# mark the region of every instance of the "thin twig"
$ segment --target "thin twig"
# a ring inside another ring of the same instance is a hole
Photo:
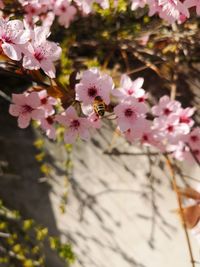
[[[0,91],[0,96],[3,98],[7,101],[11,103],[12,102],[10,97],[1,90]]]
[[[184,213],[183,209],[180,195],[178,191],[178,187],[176,182],[176,178],[175,174],[174,169],[171,162],[169,157],[167,156],[165,156],[168,167],[171,175],[173,187],[176,194],[177,200],[179,207],[181,219],[182,219],[183,227],[186,239],[189,252],[191,262],[192,266],[193,267],[195,267],[195,261],[193,255],[192,248],[188,232],[186,225],[185,219],[184,217]]]

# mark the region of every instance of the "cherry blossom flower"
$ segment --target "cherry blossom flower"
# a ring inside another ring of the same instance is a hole
[[[83,14],[87,15],[92,12],[93,4],[96,3],[100,4],[100,6],[104,9],[109,8],[109,0],[75,0],[75,2],[83,13]]]
[[[57,100],[54,98],[50,96],[49,97],[46,90],[41,90],[43,91],[39,91],[38,94],[40,98],[41,106],[39,107],[45,111],[46,118],[47,117],[53,115],[55,112],[55,110],[53,106],[57,104]]]
[[[179,113],[181,105],[180,102],[174,100],[170,100],[169,96],[165,95],[166,96],[161,97],[159,101],[158,105],[156,105],[152,107],[152,111],[153,115],[158,116],[162,116],[166,117],[175,112]]]
[[[200,127],[197,127],[193,129],[188,136],[187,143],[188,141],[189,146],[193,149],[200,148]]]
[[[97,68],[93,68],[83,72],[82,77],[79,83],[75,85],[77,86],[75,87],[76,95],[76,100],[81,101],[82,101],[84,105],[92,104],[93,103],[96,96],[100,96],[105,103],[105,104],[109,104],[110,100],[110,93],[114,86],[112,78],[109,75],[105,74],[101,74]]]
[[[194,163],[194,160],[190,152],[190,150],[188,146],[186,145],[184,141],[179,141],[175,144],[168,144],[166,148],[166,151],[173,154],[171,155],[176,159],[180,161],[186,160],[187,162]]]
[[[114,113],[116,114],[117,118],[117,122],[121,131],[124,132],[128,130],[129,129],[134,128],[141,127],[142,123],[144,123],[143,120],[147,111],[146,105],[143,103],[139,103],[136,98],[132,98],[127,101],[119,104],[114,108]]]
[[[123,75],[122,76],[120,82],[120,88],[116,90],[115,88],[112,92],[112,94],[120,98],[121,99],[126,99],[127,97],[131,97],[140,98],[144,96],[145,94],[144,88],[143,90],[142,88],[142,84],[143,86],[144,79],[140,77],[141,78],[138,78],[134,81],[133,81],[125,74]]]
[[[138,8],[143,8],[146,4],[146,0],[131,0],[132,4],[131,5],[131,10],[133,10],[133,11],[137,9]]]
[[[85,140],[87,140],[88,139],[90,135],[89,132],[90,122],[85,118],[78,117],[74,108],[75,107],[70,106],[65,112],[60,115],[56,115],[56,120],[66,127],[66,130],[64,135],[64,139],[66,143],[74,143],[78,136],[82,139]]]
[[[129,128],[125,133],[124,131],[124,135],[127,140],[132,143],[138,140],[141,140],[142,142],[143,136],[144,135],[148,132],[151,132],[151,125],[152,123],[145,118],[141,118],[140,124],[136,126],[139,126],[137,127],[133,127]],[[144,138],[145,140],[145,137]]]
[[[196,7],[196,11],[197,15],[199,15],[200,17],[200,0],[185,0],[184,5],[186,8]]]
[[[57,16],[59,16],[58,21],[60,24],[61,25],[67,27],[65,28],[69,27],[70,23],[73,19],[76,13],[76,8],[74,6],[70,5],[70,2],[66,0],[57,0],[54,7],[54,11]]]
[[[190,131],[190,128],[194,125],[194,121],[191,117],[194,113],[196,109],[195,108],[191,108],[187,107],[189,108],[182,109],[182,107],[178,113],[179,117],[179,121],[182,125],[183,124],[189,128]]]
[[[153,129],[158,131],[158,137],[165,142],[169,143],[168,142],[173,144],[177,142],[177,140],[183,140],[185,137],[189,132],[187,125],[179,123],[179,116],[174,114],[171,114],[171,115],[165,118],[166,117],[155,118],[153,122]]]
[[[48,29],[41,27],[36,27],[31,33],[31,41],[27,46],[27,50],[23,59],[23,67],[27,69],[33,70],[37,70],[41,68],[45,73],[47,75],[51,78],[55,78],[55,68],[53,62],[59,59],[59,58],[61,54],[61,49],[56,43],[46,40],[49,34]]]
[[[152,16],[156,14],[157,13],[158,13],[162,10],[161,6],[159,6],[158,0],[146,0],[146,1],[149,6],[149,16]]]
[[[158,5],[162,7],[162,9],[159,13],[160,17],[166,20],[170,23],[172,23],[179,20],[182,14],[183,15],[186,17],[189,17],[189,13],[188,10],[182,2],[178,0],[158,0]]]
[[[56,136],[56,131],[54,123],[55,124],[54,118],[51,116],[47,116],[49,117],[43,118],[39,120],[40,126],[45,132],[48,138],[55,140]]]
[[[12,116],[18,117],[18,126],[21,128],[27,128],[30,123],[31,119],[38,120],[44,118],[45,114],[44,110],[40,109],[41,102],[39,96],[37,92],[33,92],[29,94],[12,94],[12,96],[13,104],[10,105],[9,112]]]
[[[92,12],[92,7],[94,0],[75,0],[75,2],[83,13],[87,15]]]
[[[90,123],[92,128],[99,129],[100,129],[102,125],[101,120],[101,118],[94,112],[90,114],[87,118],[88,119]]]
[[[0,36],[1,46],[5,55],[6,55],[13,60],[17,60],[17,61],[21,60],[22,56],[22,52],[24,52],[24,46],[28,41],[30,37],[29,35],[29,31],[25,30],[24,27],[23,23],[19,20],[12,20],[8,21],[3,19],[0,19]]]

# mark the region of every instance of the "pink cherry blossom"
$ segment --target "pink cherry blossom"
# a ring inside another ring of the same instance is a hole
[[[109,75],[105,74],[101,74],[97,68],[93,68],[83,72],[82,77],[79,83],[75,85],[77,86],[75,87],[76,95],[76,100],[81,101],[82,101],[84,105],[92,104],[93,103],[96,96],[100,96],[105,103],[105,104],[109,104],[110,100],[110,93],[114,86],[112,78]]]
[[[125,74],[123,75],[122,76],[120,82],[120,88],[118,89],[114,89],[112,92],[112,94],[120,98],[121,99],[126,99],[127,97],[131,97],[140,98],[144,96],[145,94],[144,88],[143,90],[142,88],[142,84],[143,86],[144,79],[140,77],[133,81]]]
[[[185,0],[184,5],[186,8],[196,7],[196,11],[197,15],[199,15],[200,17],[200,0]]]
[[[56,115],[56,120],[62,124],[66,129],[64,136],[64,139],[66,143],[74,143],[78,136],[82,139],[85,140],[87,140],[88,139],[90,135],[89,132],[90,122],[85,118],[78,117],[75,109],[73,108],[75,107],[70,106],[65,112],[60,115]]]
[[[31,119],[37,120],[42,119],[45,115],[44,110],[40,109],[41,102],[39,96],[37,92],[33,92],[29,94],[12,94],[12,96],[13,104],[10,105],[9,112],[12,116],[18,117],[18,126],[21,128],[27,128],[30,123]]]
[[[158,116],[162,116],[166,117],[175,112],[179,113],[181,105],[180,102],[174,100],[170,100],[169,96],[165,95],[166,96],[161,97],[159,101],[158,105],[153,106],[152,111],[153,115]]]
[[[49,117],[43,118],[40,120],[39,119],[40,125],[40,126],[45,132],[48,138],[55,140],[56,136],[56,130],[54,120],[55,119],[51,116],[47,116]]]
[[[190,107],[183,109],[181,108],[178,114],[179,116],[179,121],[181,124],[185,124],[185,127],[186,125],[189,129],[190,131],[190,129],[194,124],[194,120],[190,117],[193,116],[194,113],[196,109],[194,108],[188,108]]]
[[[29,35],[29,31],[25,30],[24,27],[23,23],[19,20],[12,20],[8,21],[3,19],[0,19],[0,36],[1,46],[5,55],[6,55],[13,60],[17,60],[17,61],[21,60],[22,56],[22,52],[24,52],[24,46],[28,41],[30,37]]]
[[[33,70],[37,70],[41,68],[45,73],[47,75],[51,78],[55,78],[55,68],[53,62],[59,59],[59,58],[61,54],[61,49],[56,43],[46,40],[49,34],[48,29],[41,27],[36,27],[31,33],[31,41],[27,46],[27,50],[23,59],[23,67],[27,69]]]
[[[166,143],[171,143],[173,144],[177,142],[177,140],[181,140],[180,141],[185,138],[185,137],[189,132],[188,126],[184,124],[179,123],[179,116],[174,114],[171,114],[171,115],[165,118],[166,117],[155,118],[153,122],[153,129],[157,131],[158,137],[159,139],[164,141]]]
[[[151,125],[152,123],[145,118],[141,118],[140,122],[141,123],[136,126],[138,127],[134,127],[130,128],[125,132],[124,133],[125,138],[130,142],[132,143],[136,141],[137,140],[141,140],[142,143],[143,141],[143,134],[144,136],[147,132],[151,132]],[[145,140],[145,135],[144,138]]]
[[[180,141],[179,141],[175,144],[168,144],[167,148],[166,146],[166,151],[173,154],[171,155],[176,159],[180,161],[186,160],[187,162],[194,163],[194,160],[190,152],[189,146],[188,148],[185,143],[186,142]]]
[[[45,112],[46,117],[53,115],[55,112],[55,110],[53,106],[55,106],[57,104],[57,100],[54,98],[50,96],[49,97],[46,90],[41,90],[43,91],[39,91],[38,93],[40,100],[41,104],[40,108],[44,110]]]
[[[98,3],[103,9],[109,8],[109,0],[74,0],[75,2],[83,13],[83,14],[87,15],[93,11],[93,5],[94,3]],[[113,1],[115,2],[117,0]]]
[[[138,8],[143,8],[145,6],[146,2],[146,0],[131,0],[131,4],[132,2],[131,6],[131,10],[136,10]]]
[[[54,11],[57,16],[59,16],[58,21],[60,24],[61,25],[67,27],[65,28],[69,27],[71,21],[73,20],[76,13],[76,8],[74,6],[70,5],[70,1],[64,0],[58,0],[55,2]]]
[[[158,0],[146,0],[148,5],[149,5],[149,16],[152,16],[158,13],[162,10],[161,6],[159,6]]]
[[[101,120],[101,118],[94,112],[90,114],[87,118],[90,123],[92,128],[99,129],[100,129],[102,125]]]
[[[120,129],[123,132],[127,131],[129,129],[140,127],[143,122],[144,116],[145,118],[145,113],[147,112],[147,108],[145,104],[143,103],[139,103],[136,98],[132,98],[127,101],[119,104],[114,108],[114,113],[116,114],[117,118],[117,122]]]
[[[193,129],[188,136],[187,143],[188,141],[189,146],[193,149],[200,148],[200,127],[197,127]]]
[[[160,12],[159,13],[160,17],[166,20],[170,23],[172,23],[179,20],[181,15],[184,15],[185,17],[189,17],[189,13],[188,10],[182,2],[178,0],[158,0],[158,5],[162,8]]]

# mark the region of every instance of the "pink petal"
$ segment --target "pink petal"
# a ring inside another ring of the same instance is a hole
[[[56,72],[54,64],[49,60],[42,60],[41,65],[42,70],[46,73],[45,74],[51,78],[55,78],[55,72]]]
[[[11,115],[16,117],[19,116],[20,112],[20,106],[13,104],[11,104],[9,108],[9,112]]]
[[[90,136],[88,129],[81,129],[80,133],[80,137],[85,140],[88,140]]]
[[[9,27],[10,28],[14,31],[16,31],[17,29],[17,31],[25,29],[24,28],[24,26],[22,21],[18,20],[11,20],[7,22],[7,24]]]
[[[76,118],[77,116],[77,115],[76,111],[74,107],[70,106],[66,111],[66,115],[70,117],[71,118]]]
[[[77,137],[77,132],[71,131],[70,130],[66,132],[65,131],[64,138],[65,143],[73,144],[75,141]]]
[[[39,96],[37,92],[32,92],[28,95],[27,100],[27,104],[33,108],[36,108],[40,106],[41,104]]]
[[[30,113],[25,113],[27,114],[23,114],[18,117],[18,126],[21,128],[27,128],[29,126],[31,118]]]
[[[49,28],[45,27],[36,27],[34,30],[34,40],[36,44],[40,44],[46,41],[46,39],[50,33],[49,30]]]
[[[23,30],[25,31],[20,32],[16,38],[15,41],[15,43],[20,44],[24,44],[28,42],[30,38],[30,32],[27,30]]]
[[[21,105],[25,105],[26,103],[26,99],[27,99],[25,95],[23,94],[12,94],[12,99],[15,104]]]
[[[38,92],[40,99],[42,99],[47,97],[47,91],[45,90],[41,90],[43,91],[39,91],[39,94]]]
[[[120,87],[125,88],[131,88],[132,84],[132,82],[129,76],[125,74],[124,73],[121,77],[120,83]]]
[[[2,43],[2,48],[4,53],[10,58],[13,60],[17,60],[18,61],[20,60],[22,56],[20,48],[17,45],[5,43],[3,45]]]
[[[31,113],[32,118],[36,120],[39,120],[45,117],[45,113],[44,110],[40,109],[35,109],[37,110],[33,110]]]
[[[40,64],[30,53],[29,55],[25,55],[23,59],[23,67],[27,69],[34,70],[36,70],[40,69]]]
[[[140,78],[142,77],[138,78],[134,81],[133,80],[132,87],[133,88],[136,90],[140,89],[142,86],[144,82],[144,78]]]

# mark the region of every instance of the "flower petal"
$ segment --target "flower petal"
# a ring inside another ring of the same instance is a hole
[[[27,114],[23,114],[18,117],[18,126],[21,128],[27,128],[29,126],[31,118],[30,113],[25,113]]]
[[[3,45],[2,43],[2,48],[4,53],[10,58],[13,60],[17,60],[18,61],[20,60],[22,56],[20,48],[17,45],[5,43]]]

